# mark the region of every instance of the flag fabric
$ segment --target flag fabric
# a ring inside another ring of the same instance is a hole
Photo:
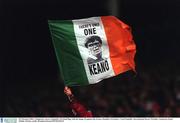
[[[85,85],[97,83],[104,79],[115,76],[124,72],[131,70],[135,70],[135,65],[134,58],[136,51],[136,46],[133,40],[133,37],[131,32],[131,28],[120,20],[113,16],[104,16],[100,17],[94,17],[82,19],[70,20],[52,20],[48,21],[51,34],[59,66],[65,85],[70,86],[81,85]]]

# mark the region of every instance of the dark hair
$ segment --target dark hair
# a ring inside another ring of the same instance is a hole
[[[92,42],[96,41],[95,40],[99,41],[100,44],[102,44],[102,41],[100,37],[98,36],[91,36],[86,39],[85,47],[87,48],[89,43]]]

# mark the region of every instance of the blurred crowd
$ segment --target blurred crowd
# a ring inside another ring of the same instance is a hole
[[[97,84],[87,86],[77,87],[72,87],[72,90],[76,98],[92,111],[95,117],[159,117],[180,117],[180,74],[176,71],[178,70],[172,71],[173,67],[177,69],[176,66],[161,65],[153,67],[150,67],[146,69],[137,69],[137,74],[130,72],[105,80]],[[5,106],[4,111],[5,111],[4,116],[14,116],[21,117],[19,116],[34,117],[72,117],[73,115],[69,106],[69,102],[67,98],[63,92],[64,86],[62,83],[58,82],[51,83],[42,85],[33,85],[37,87],[26,86],[26,87],[23,86],[24,90],[19,91],[19,94],[12,94],[7,97]],[[29,94],[25,94],[26,90]]]

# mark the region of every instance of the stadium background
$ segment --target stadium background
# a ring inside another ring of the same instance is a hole
[[[131,26],[133,31],[134,39],[137,45],[136,64],[137,74],[135,77],[130,71],[117,77],[111,78],[103,81],[98,84],[84,87],[79,87],[73,88],[76,97],[80,100],[92,110],[95,116],[180,116],[180,59],[179,55],[180,49],[179,35],[180,19],[179,10],[180,12],[180,2],[177,0],[147,0],[149,1],[138,0],[134,1],[130,0],[47,0],[25,0],[0,0],[0,8],[1,54],[0,85],[1,95],[1,116],[72,116],[71,111],[68,106],[68,101],[63,92],[64,85],[60,77],[57,63],[47,23],[47,19],[71,19],[105,15],[114,15]]]

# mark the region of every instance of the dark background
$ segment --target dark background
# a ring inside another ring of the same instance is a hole
[[[112,15],[111,7],[109,7],[111,0],[14,0],[0,0],[0,24],[1,36],[0,40],[1,44],[1,72],[1,112],[3,116],[30,116],[22,112],[27,112],[33,108],[37,111],[39,109],[34,108],[41,104],[43,99],[57,101],[60,105],[69,102],[63,93],[64,86],[59,75],[59,71],[55,54],[53,48],[47,21],[54,19],[75,19],[95,16]],[[179,33],[180,21],[180,0],[151,0],[147,1],[141,0],[119,0],[117,10],[118,12],[117,17],[132,27],[134,38],[137,45],[136,64],[137,73],[136,77],[129,80],[130,85],[133,81],[143,88],[143,84],[140,82],[144,75],[150,78],[155,76],[165,80],[160,83],[156,86],[161,87],[166,80],[170,80],[169,83],[176,81],[172,88],[177,85],[179,86],[180,70],[180,59],[179,55],[180,51]],[[77,93],[82,96],[87,96],[85,91],[84,94],[77,88]],[[113,81],[125,81],[123,76]],[[102,90],[107,86],[100,85]],[[21,112],[21,104],[25,105]],[[114,79],[109,79],[104,82],[111,81]],[[118,84],[121,86],[125,83],[123,82]],[[169,85],[164,89],[168,90]],[[126,115],[117,115],[121,117]],[[38,116],[46,116],[44,115],[35,115]],[[137,86],[133,86],[134,90]],[[61,111],[66,111],[66,108]],[[88,89],[92,87],[89,85]],[[61,110],[62,106],[58,108]],[[152,83],[156,83],[153,80]],[[146,114],[141,116],[147,116]]]

